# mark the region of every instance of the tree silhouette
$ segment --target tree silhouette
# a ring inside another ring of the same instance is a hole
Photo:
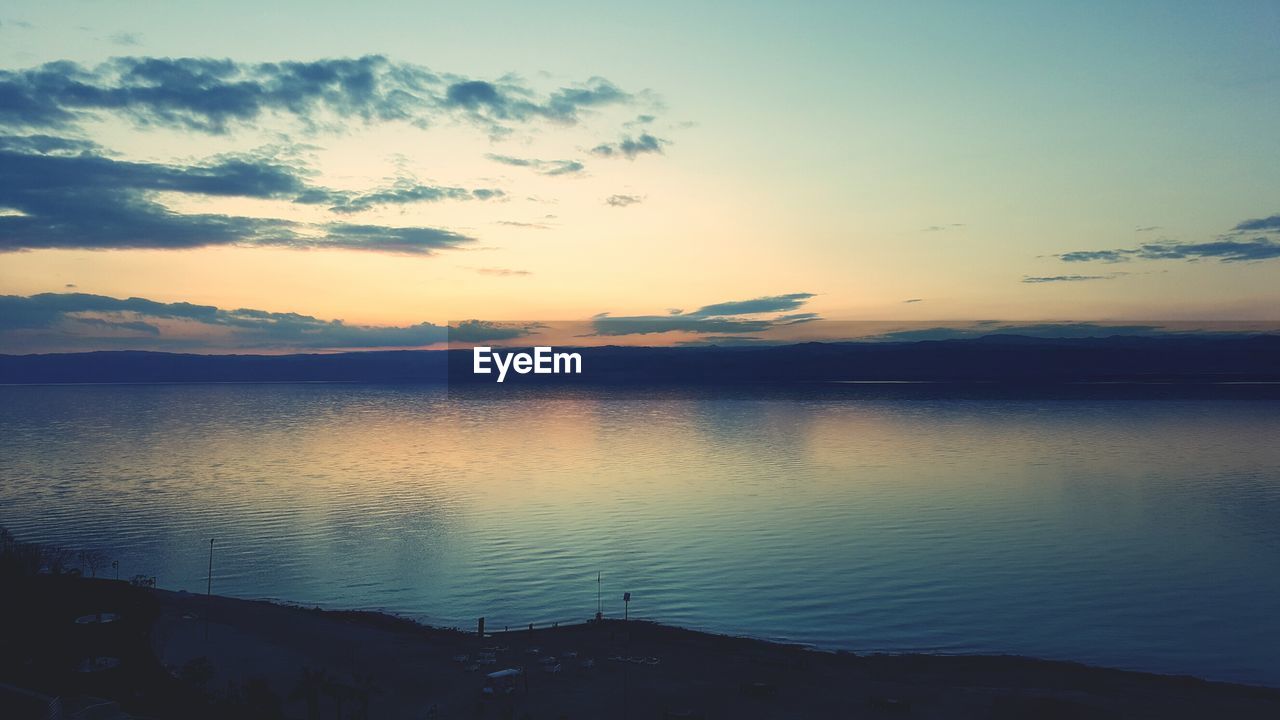
[[[91,549],[80,551],[79,557],[82,573],[87,570],[91,577],[96,577],[97,570],[104,568],[110,563],[110,557],[100,551]]]

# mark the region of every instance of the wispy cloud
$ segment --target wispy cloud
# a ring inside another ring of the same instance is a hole
[[[1068,262],[1085,262],[1098,261],[1111,263],[1127,261],[1135,251],[1127,250],[1098,250],[1096,251],[1073,251],[1057,255],[1058,259]]]
[[[591,149],[591,153],[597,156],[606,158],[623,157],[629,160],[634,160],[637,156],[645,154],[662,154],[664,145],[670,142],[647,133],[643,133],[636,137],[626,136],[616,143],[603,143]]]
[[[655,115],[649,114],[640,114],[630,121],[624,123],[624,127],[630,128],[644,126],[652,124],[657,119]]]
[[[317,202],[332,203],[330,209],[335,212],[347,214],[362,212],[379,206],[434,202],[445,200],[482,200],[501,199],[506,196],[505,191],[495,188],[481,188],[469,189],[457,187],[428,185],[408,179],[399,179],[392,186],[365,192],[324,191],[315,193],[314,198]]]
[[[765,346],[778,344],[778,342],[763,337],[750,335],[712,335],[674,342],[674,345],[680,347],[740,346]]]
[[[950,223],[952,224],[933,225],[923,228],[921,232],[941,232],[951,230],[957,230],[966,227],[966,225],[962,223]]]
[[[538,117],[564,124],[576,124],[583,110],[603,106],[629,103],[634,97],[603,78],[594,77],[579,85],[561,88],[540,99],[527,87],[510,79],[497,82],[478,80],[461,80],[450,83],[444,91],[443,106],[463,110],[477,121],[490,124],[494,129],[505,130],[504,122],[513,121],[524,122]]]
[[[1115,273],[1106,275],[1067,275],[1045,276],[1027,276],[1023,278],[1021,282],[1031,284],[1092,281],[1099,280],[1111,280],[1124,274],[1122,273]]]
[[[970,323],[950,326],[914,327],[889,331],[860,339],[897,342],[907,342],[970,339],[998,335],[1011,335],[1044,338],[1098,338],[1116,336],[1143,336],[1156,335],[1167,332],[1164,327],[1153,325],[1132,324],[1126,325],[1082,322],[1040,323],[1007,323],[995,321],[977,321]]]
[[[603,336],[645,335],[672,332],[724,335],[735,335],[763,332],[773,328],[818,320],[817,313],[786,313],[800,307],[813,297],[814,293],[793,293],[784,295],[760,297],[748,300],[722,302],[704,306],[690,312],[670,308],[666,315],[618,316],[602,313],[592,319],[593,335]],[[773,317],[741,317],[777,314]]]
[[[1069,262],[1101,261],[1110,263],[1123,262],[1135,259],[1146,260],[1217,260],[1223,262],[1253,261],[1280,258],[1280,241],[1265,237],[1258,237],[1249,240],[1228,239],[1199,243],[1181,243],[1167,242],[1144,244],[1135,248],[1092,251],[1075,251],[1057,255],[1059,259]]]
[[[1188,261],[1215,260],[1226,263],[1258,261],[1280,258],[1280,214],[1267,217],[1246,220],[1237,224],[1232,231],[1206,242],[1185,242],[1163,241],[1143,244],[1130,248],[1070,251],[1055,256],[1066,262],[1096,262],[1115,263],[1136,260],[1183,260]],[[1136,229],[1140,232],[1155,230],[1157,226]],[[1262,233],[1253,237],[1246,236],[1255,233]]]
[[[581,173],[586,167],[578,161],[566,160],[545,160],[529,158],[523,158],[491,153],[486,155],[489,160],[511,166],[529,168],[542,175],[553,176],[568,175]]]
[[[519,276],[525,276],[532,275],[531,271],[525,270],[511,269],[496,267],[483,267],[479,268],[475,268],[475,272],[485,275],[504,277]]]
[[[613,207],[625,207],[643,202],[644,198],[640,196],[632,195],[614,194],[605,199],[606,204]]]
[[[687,314],[693,317],[717,317],[733,315],[760,314],[764,313],[781,312],[797,309],[816,295],[812,293],[792,293],[783,295],[759,297],[750,300],[723,302],[701,307]]]
[[[480,320],[466,320],[449,325],[448,333],[450,342],[469,343],[508,340],[525,337],[544,326],[537,323],[522,324],[502,323]]]
[[[109,38],[110,42],[118,46],[127,47],[135,47],[141,45],[141,35],[134,32],[128,32],[121,31],[112,34]]]

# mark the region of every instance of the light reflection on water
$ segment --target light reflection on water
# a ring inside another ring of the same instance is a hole
[[[274,385],[0,387],[0,522],[26,538],[107,549],[121,560],[122,574],[155,574],[163,587],[203,590],[208,537],[217,537],[215,592],[331,606],[384,608],[443,625],[471,627],[482,614],[490,627],[585,619],[595,611],[597,571],[603,571],[606,612],[621,614],[620,592],[632,591],[634,614],[676,624],[862,651],[1005,652],[1280,685],[1280,450],[1280,402],[1247,400],[1247,389],[1217,399],[1119,398],[1099,389],[1076,397],[1003,397],[864,387],[760,391],[511,390],[304,384]]]

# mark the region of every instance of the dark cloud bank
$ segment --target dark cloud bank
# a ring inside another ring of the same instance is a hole
[[[118,58],[92,68],[64,60],[21,70],[0,70],[0,252],[44,248],[134,248],[175,249],[220,245],[333,248],[424,254],[473,242],[473,238],[444,228],[386,226],[337,220],[314,223],[221,214],[190,214],[171,211],[154,197],[164,191],[206,197],[248,197],[323,207],[343,217],[380,207],[446,201],[501,200],[503,189],[442,186],[401,179],[385,187],[356,192],[318,187],[308,182],[308,169],[281,159],[273,152],[215,157],[187,165],[124,161],[83,137],[86,122],[110,116],[126,118],[140,127],[161,127],[202,134],[225,135],[275,117],[287,118],[309,130],[340,130],[352,121],[368,123],[403,122],[425,128],[443,122],[464,123],[498,137],[532,121],[572,126],[593,109],[637,102],[637,97],[598,76],[542,95],[516,78],[487,81],[446,74],[378,57],[255,64],[203,58]],[[584,168],[578,161],[541,161],[494,155],[492,159],[550,175],[580,173]],[[628,156],[651,150],[644,134],[637,142],[625,138],[617,150]]]
[[[220,134],[272,114],[288,115],[306,124],[329,112],[338,119],[371,122],[402,121],[425,127],[449,118],[465,121],[501,135],[518,124],[540,119],[567,125],[576,124],[583,113],[594,108],[631,103],[636,97],[599,76],[541,95],[516,78],[488,81],[435,72],[422,66],[397,62],[372,54],[366,57],[305,62],[240,63],[225,59],[124,57],[91,67],[64,60],[26,69],[0,71],[0,124],[13,127],[63,130],[104,112],[122,115],[141,125],[156,125]]]
[[[10,212],[0,216],[0,251],[41,248],[146,248],[167,249],[236,244],[313,248],[347,248],[423,254],[473,241],[470,237],[439,228],[378,226],[337,221],[315,224],[218,214],[186,214],[173,212],[153,198],[154,193],[173,192],[210,197],[238,197],[283,200],[302,205],[323,205],[341,216],[378,206],[432,201],[502,198],[502,190],[429,186],[407,181],[360,194],[309,185],[305,170],[261,156],[218,156],[196,166],[118,161],[88,142],[38,136],[0,137],[0,206]]]
[[[166,303],[135,297],[124,299],[84,293],[47,293],[30,296],[0,296],[0,350],[11,352],[37,346],[74,350],[113,348],[162,348],[188,350],[321,349],[418,347],[454,340],[470,341],[511,339],[527,333],[527,328],[503,325],[472,320],[449,327],[425,322],[406,326],[372,326],[347,324],[340,320],[324,320],[308,315],[243,308],[228,309],[182,302]]]

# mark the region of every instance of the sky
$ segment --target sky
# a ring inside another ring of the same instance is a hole
[[[955,3],[287,3],[10,2],[0,8],[0,352],[138,348],[260,352],[433,346],[450,323],[477,341],[509,333],[508,321],[578,321],[613,340],[665,344],[827,321],[1273,321],[1280,303],[1280,5],[1273,2]]]

